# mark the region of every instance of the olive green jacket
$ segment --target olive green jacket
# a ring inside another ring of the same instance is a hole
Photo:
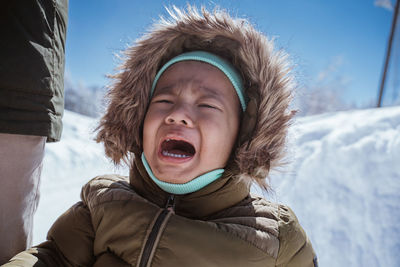
[[[293,212],[286,206],[272,203],[256,196],[249,194],[248,187],[229,178],[223,178],[192,194],[172,197],[158,188],[147,175],[139,160],[131,173],[130,183],[126,177],[112,175],[96,177],[82,189],[82,201],[73,206],[56,221],[49,232],[47,241],[36,247],[15,256],[6,266],[150,266],[154,267],[185,266],[229,266],[264,267],[273,266],[314,267],[315,255],[311,244]]]
[[[62,127],[62,119],[64,104],[63,80],[64,74],[65,46],[67,19],[68,0],[32,0],[28,1],[3,1],[0,10],[0,133],[46,136],[48,142],[58,141],[61,137]]]

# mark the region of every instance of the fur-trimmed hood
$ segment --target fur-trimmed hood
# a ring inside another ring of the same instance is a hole
[[[226,174],[251,182],[256,182],[265,187],[268,174],[270,169],[281,165],[284,154],[287,130],[292,114],[288,109],[291,97],[292,80],[285,53],[274,50],[272,41],[256,30],[245,19],[234,19],[225,12],[218,10],[211,12],[202,9],[201,12],[190,6],[185,11],[175,8],[168,10],[171,18],[167,19],[162,18],[150,31],[124,52],[125,59],[115,75],[111,76],[113,80],[108,96],[109,104],[106,112],[102,118],[98,129],[97,142],[104,142],[106,155],[118,164],[121,160],[129,162],[131,151],[139,156],[142,151],[142,126],[149,101],[151,84],[158,70],[170,59],[184,52],[199,50],[207,51],[219,55],[236,67],[243,79],[245,88],[249,101],[243,116],[237,144],[226,169]]]

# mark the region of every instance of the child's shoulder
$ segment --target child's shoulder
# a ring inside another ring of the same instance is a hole
[[[99,205],[99,204],[116,200],[126,200],[131,198],[137,195],[132,188],[129,183],[129,179],[127,176],[123,176],[115,174],[109,174],[97,176],[92,179],[86,184],[82,187],[81,194],[81,199],[89,208]]]
[[[219,223],[226,223],[227,232],[231,232],[254,245],[261,250],[266,252],[278,261],[281,266],[286,266],[292,262],[299,263],[290,266],[313,266],[305,263],[306,262],[311,263],[314,256],[314,252],[305,232],[299,222],[294,212],[286,205],[281,204],[269,201],[262,197],[252,194],[237,204],[214,215],[210,219]]]
[[[280,241],[284,241],[290,235],[294,233],[298,233],[297,237],[301,238],[302,236],[305,237],[305,234],[294,211],[288,206],[284,204],[274,202],[267,200],[263,197],[251,195],[250,197],[251,201],[251,206],[253,207],[254,211],[256,217],[264,217],[269,218],[276,221],[278,228]]]
[[[83,186],[83,189],[98,188],[106,188],[115,186],[117,184],[121,186],[129,186],[129,178],[126,176],[124,176],[116,174],[103,174],[105,175],[100,175],[95,177],[88,181],[86,185]]]
[[[279,241],[279,251],[277,257],[277,265],[281,264],[285,265],[290,263],[294,266],[303,266],[307,265],[309,259],[314,259],[314,267],[316,260],[315,253],[312,247],[311,243],[293,210],[289,206],[282,204],[269,201],[261,197],[252,197],[252,205],[254,208],[256,216],[271,218],[276,222],[278,239]]]
[[[272,202],[258,196],[251,196],[251,205],[254,210],[255,218],[268,218],[269,223],[271,223],[276,226],[271,229],[277,229],[276,233],[279,241],[279,251],[277,257],[277,262],[284,263],[292,263],[294,262],[299,263],[292,266],[304,266],[303,260],[313,258],[315,257],[315,253],[312,247],[311,243],[293,210],[288,206],[283,204]]]

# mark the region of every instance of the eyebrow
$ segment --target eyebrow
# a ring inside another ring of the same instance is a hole
[[[220,94],[216,92],[217,90],[207,87],[201,86],[202,89],[205,90],[206,93],[200,98],[214,98],[218,100],[220,102],[225,103],[225,101],[224,97]]]
[[[215,89],[203,86],[199,87],[206,92],[199,98],[214,98],[223,103],[225,103],[224,98],[222,95],[216,92],[217,90]],[[154,93],[154,96],[158,95],[167,94],[174,94],[174,87],[172,86],[167,85],[157,89]]]
[[[173,87],[171,86],[165,86],[161,88],[156,88],[156,89],[153,95],[154,96],[161,94],[172,94],[173,92]]]

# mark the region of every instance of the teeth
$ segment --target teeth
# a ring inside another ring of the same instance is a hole
[[[164,150],[163,152],[162,150],[162,154],[165,156],[173,157],[182,158],[187,158],[191,156],[179,154],[170,153]]]

